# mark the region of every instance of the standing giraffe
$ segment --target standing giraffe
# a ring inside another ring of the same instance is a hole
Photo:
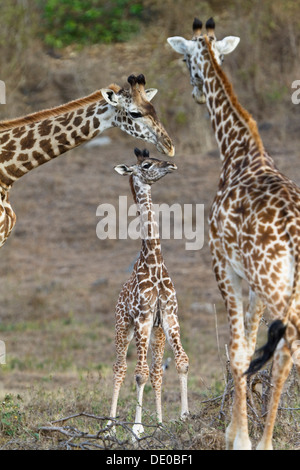
[[[281,174],[264,148],[255,121],[239,103],[227,78],[221,67],[223,55],[232,52],[239,42],[239,38],[229,36],[220,41],[215,40],[214,23],[212,18],[206,22],[207,34],[201,35],[202,23],[196,18],[193,25],[194,35],[192,41],[177,37],[169,38],[168,42],[178,52],[184,55],[190,74],[194,100],[198,103],[206,102],[220,152],[222,167],[218,190],[210,212],[210,245],[215,276],[226,305],[230,328],[230,358],[235,387],[234,403],[231,422],[226,431],[226,444],[228,449],[251,449],[248,431],[246,400],[246,373],[252,373],[259,369],[275,353],[273,367],[273,389],[263,436],[258,446],[259,449],[272,449],[272,434],[282,388],[291,368],[293,354],[300,338],[300,274],[299,264],[300,190],[291,180]],[[254,352],[259,323],[266,306],[276,321],[270,325],[267,345],[260,350],[258,358],[248,366]],[[244,317],[242,297],[242,281],[246,281],[249,288],[249,304]]]
[[[158,150],[170,156],[174,156],[174,147],[171,140],[160,122],[150,101],[156,95],[157,89],[145,89],[145,77],[132,75],[127,78],[131,87],[123,89],[114,84],[100,90],[88,96],[51,109],[38,112],[12,120],[0,122],[0,247],[4,244],[16,222],[16,217],[9,202],[9,192],[13,183],[31,170],[53,159],[71,149],[93,138],[98,134],[111,127],[118,127],[132,136],[155,144]]]
[[[130,184],[134,200],[139,210],[142,240],[142,248],[138,259],[135,264],[131,278],[123,285],[116,308],[116,332],[115,339],[117,359],[114,368],[114,388],[110,415],[113,419],[116,415],[118,395],[127,370],[126,359],[127,351],[130,341],[135,337],[138,358],[135,370],[135,377],[137,389],[137,403],[135,421],[133,432],[139,437],[144,431],[141,423],[143,390],[149,376],[149,368],[147,362],[147,354],[149,345],[152,355],[152,361],[150,369],[150,377],[152,386],[155,392],[158,423],[162,423],[161,395],[162,375],[162,362],[166,337],[173,351],[181,386],[181,417],[184,418],[188,413],[187,386],[187,377],[189,362],[181,344],[180,331],[177,314],[178,307],[175,289],[165,265],[161,251],[159,233],[151,198],[151,185],[176,168],[175,164],[149,157],[149,151],[136,149],[137,164],[129,166],[125,165],[116,165],[115,170],[122,175],[130,175]]]

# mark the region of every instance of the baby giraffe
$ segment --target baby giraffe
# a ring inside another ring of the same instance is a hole
[[[123,285],[116,308],[116,332],[115,339],[117,360],[114,366],[114,382],[113,395],[110,416],[115,418],[119,392],[127,370],[126,357],[129,344],[134,336],[137,349],[137,364],[135,370],[135,376],[137,391],[137,401],[135,421],[133,428],[134,433],[138,438],[144,431],[141,421],[143,390],[149,376],[149,368],[147,362],[148,347],[150,347],[152,358],[150,373],[151,384],[155,392],[157,417],[159,423],[162,423],[161,395],[162,375],[162,363],[166,337],[174,353],[177,371],[179,375],[181,390],[181,419],[188,415],[187,384],[187,377],[189,362],[187,355],[183,349],[180,338],[180,331],[177,314],[178,307],[175,289],[167,270],[162,256],[158,226],[156,221],[151,198],[151,185],[177,168],[175,164],[149,157],[149,151],[136,149],[137,164],[129,166],[121,164],[114,168],[120,175],[129,175],[132,193],[140,215],[142,246],[139,257],[135,264],[131,278]]]

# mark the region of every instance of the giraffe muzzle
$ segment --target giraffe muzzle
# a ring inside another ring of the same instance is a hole
[[[205,104],[206,102],[206,98],[204,94],[205,93],[200,92],[199,88],[195,86],[193,89],[192,94],[193,97],[197,104]]]
[[[157,146],[158,151],[171,157],[173,157],[175,154],[175,148],[170,138],[169,137],[167,138],[163,138],[157,141],[156,148]]]
[[[174,171],[178,169],[178,168],[175,163],[169,162],[167,162],[168,167],[168,171],[169,173]]]

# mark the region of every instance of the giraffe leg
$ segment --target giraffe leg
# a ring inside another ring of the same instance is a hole
[[[277,411],[282,389],[292,367],[292,362],[291,353],[284,340],[281,341],[278,346],[274,357],[272,378],[273,388],[267,418],[265,424],[264,433],[262,438],[257,447],[258,450],[273,450],[272,441],[272,437]]]
[[[299,377],[300,375],[300,339],[293,341],[291,351],[293,363],[295,364]]]
[[[250,362],[250,358],[248,355],[248,345],[244,323],[244,319],[242,289],[242,279],[234,270],[228,261],[221,242],[216,236],[218,229],[211,220],[210,227],[210,249],[212,255],[213,267],[218,286],[225,302],[228,317],[230,332],[230,342],[229,349],[231,368],[234,384],[234,398],[230,423],[226,430],[226,449],[251,449],[251,443],[249,438],[248,427],[246,395],[246,378],[244,374]],[[249,331],[255,331],[254,323],[249,321],[252,316],[249,312],[248,317],[248,325],[252,325]],[[248,333],[249,339],[252,333]]]
[[[288,341],[291,346],[291,350],[292,360],[300,377],[300,326],[299,322],[300,318],[300,308],[298,307],[290,316],[289,328],[287,330]],[[300,301],[298,301],[299,306]]]
[[[249,302],[248,307],[246,311],[245,318],[245,331],[246,339],[248,347],[248,355],[250,359],[254,355],[255,349],[259,324],[265,309],[265,305],[255,293],[250,288],[249,295]]]
[[[123,319],[122,324],[118,323],[116,325],[115,342],[117,359],[113,367],[114,374],[113,389],[113,394],[110,413],[110,417],[115,418],[116,416],[117,405],[120,389],[125,377],[127,368],[126,359],[128,347],[133,336],[133,329],[131,323],[129,319]],[[111,422],[107,423],[111,425]]]
[[[220,283],[219,286],[226,285],[226,291],[221,288],[222,293],[225,300],[228,314],[230,330],[230,347],[229,347],[231,367],[234,383],[234,398],[231,421],[226,430],[226,449],[246,450],[251,449],[251,443],[249,438],[247,413],[246,392],[246,377],[243,375],[250,363],[250,358],[248,354],[248,343],[246,338],[244,326],[243,309],[242,289],[240,277],[234,272],[230,266],[226,266],[224,274],[226,282]]]
[[[162,423],[162,415],[161,398],[162,376],[162,363],[165,346],[165,335],[161,326],[153,328],[150,340],[150,345],[152,356],[152,361],[150,369],[150,378],[152,386],[155,392],[157,419],[159,423]]]
[[[152,319],[149,314],[148,318],[143,322],[136,321],[135,325],[135,329],[134,333],[136,341],[137,351],[137,357],[138,355],[137,364],[135,370],[135,376],[137,391],[137,401],[135,419],[135,423],[133,427],[133,432],[139,437],[144,431],[142,424],[142,410],[143,394],[144,388],[149,376],[149,368],[147,362],[147,355],[151,331],[152,325]]]
[[[176,368],[179,376],[181,396],[181,418],[184,419],[189,413],[188,403],[187,386],[187,379],[189,364],[189,359],[182,346],[180,336],[180,329],[177,315],[175,309],[167,313],[165,311],[162,317],[162,326],[168,341],[171,347],[175,357]]]

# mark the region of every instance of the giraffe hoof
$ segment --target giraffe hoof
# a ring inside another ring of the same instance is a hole
[[[144,429],[142,425],[143,424],[134,424],[133,428],[132,429],[133,432],[135,436],[133,436],[133,441],[137,440],[135,439],[137,438],[135,437],[140,438],[140,436],[144,433]]]
[[[183,422],[184,421],[188,418],[190,414],[189,411],[185,411],[187,412],[182,413],[180,418]]]
[[[104,437],[107,438],[115,437],[116,433],[116,428],[113,424],[112,421],[108,421],[106,426],[104,430],[105,430],[105,432]]]

